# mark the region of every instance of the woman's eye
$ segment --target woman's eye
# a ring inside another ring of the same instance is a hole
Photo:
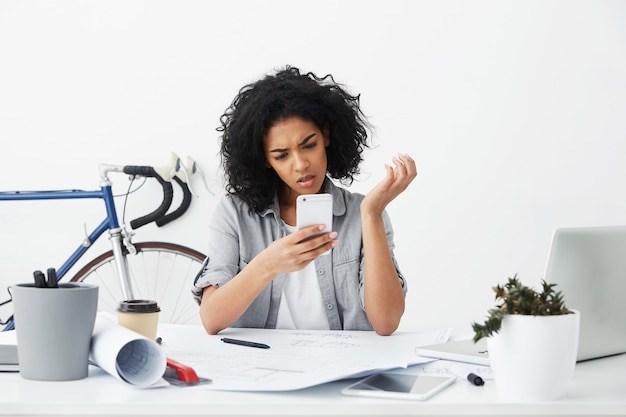
[[[307,143],[304,147],[305,149],[309,149],[314,148],[317,144],[317,142],[310,142],[312,143]]]

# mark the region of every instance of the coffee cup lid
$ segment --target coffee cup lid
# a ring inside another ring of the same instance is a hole
[[[121,312],[136,313],[142,313],[159,312],[160,309],[156,301],[150,300],[127,300],[120,302],[117,310]]]

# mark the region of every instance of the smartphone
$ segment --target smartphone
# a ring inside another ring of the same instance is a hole
[[[415,375],[387,372],[382,372],[370,376],[359,381],[341,390],[343,395],[394,399],[417,400],[425,400],[444,389],[455,381],[456,377],[452,375]]]
[[[311,238],[323,233],[332,232],[333,202],[331,194],[305,194],[297,197],[296,204],[296,219],[297,229],[317,224],[324,224],[327,228],[311,237]],[[325,255],[331,252],[330,250],[322,254]]]

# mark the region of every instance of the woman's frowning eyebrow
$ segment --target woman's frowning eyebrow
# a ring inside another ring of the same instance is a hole
[[[316,133],[312,133],[304,138],[298,145],[298,146],[302,146],[308,143],[312,138],[316,136]],[[269,151],[271,153],[280,153],[285,152],[288,150],[285,148],[276,148]]]

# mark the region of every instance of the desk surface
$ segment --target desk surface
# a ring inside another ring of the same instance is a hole
[[[297,391],[261,393],[257,392],[224,392],[175,387],[148,389],[135,388],[117,380],[96,367],[92,367],[88,378],[76,381],[60,382],[27,381],[17,373],[0,373],[0,415],[129,416],[155,415],[162,416],[406,416],[427,415],[447,416],[466,415],[544,415],[583,415],[626,416],[626,354],[578,364],[567,397],[557,401],[538,403],[508,403],[500,401],[492,380],[482,387],[477,387],[460,380],[428,401],[416,402],[360,398],[341,396],[340,391],[350,380],[338,381]]]

